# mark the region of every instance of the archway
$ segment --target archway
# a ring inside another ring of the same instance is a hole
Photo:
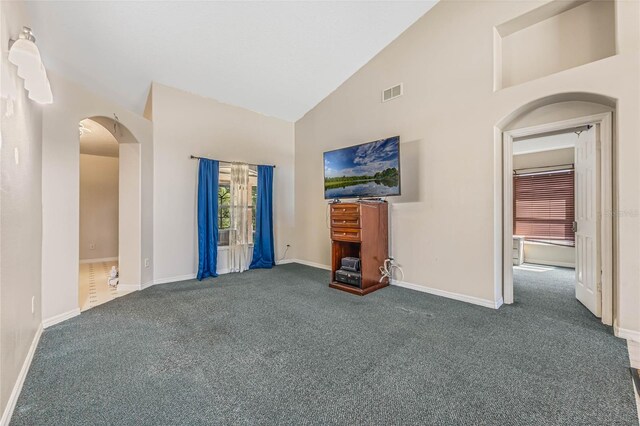
[[[103,303],[123,294],[140,288],[141,278],[141,176],[140,145],[132,133],[115,118],[94,116],[80,120],[80,150],[81,154],[80,195],[80,250],[79,269],[81,273],[79,278],[80,294],[79,301],[81,310]],[[116,265],[119,271],[118,286],[109,287],[107,279],[109,274],[108,268]],[[83,263],[91,266],[84,273],[94,283],[89,295],[87,290],[82,291],[82,287],[87,285],[83,280]],[[99,185],[92,188],[85,188],[82,184],[82,177],[93,176],[91,180]],[[93,212],[94,217],[82,218],[83,210]],[[92,256],[91,252],[101,254]],[[97,238],[103,241],[92,241]],[[97,170],[87,170],[92,167]]]
[[[599,210],[596,230],[598,253],[594,256],[595,262],[592,294],[595,308],[589,308],[607,324],[612,324],[615,315],[614,302],[614,294],[616,287],[614,276],[614,216],[606,213],[614,211],[615,187],[613,180],[615,133],[614,115],[616,107],[616,100],[602,95],[588,93],[568,93],[554,95],[529,102],[516,110],[500,121],[496,126],[495,138],[496,150],[502,153],[502,167],[497,169],[495,174],[496,186],[502,188],[502,207],[500,211],[502,218],[501,238],[496,238],[496,253],[501,253],[502,271],[502,286],[495,291],[502,294],[505,303],[513,303],[513,263],[516,258],[513,238],[515,234],[513,185],[515,181],[513,177],[513,141],[568,132],[581,126],[594,125],[593,132],[601,149],[601,154],[597,160],[598,180],[594,185]],[[577,257],[580,261],[576,263],[576,277],[580,276],[585,257],[580,255],[582,250],[578,244],[576,249]],[[577,285],[576,296],[580,301],[579,293]],[[580,195],[576,188],[576,196]]]

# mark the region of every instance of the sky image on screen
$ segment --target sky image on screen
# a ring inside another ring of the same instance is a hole
[[[324,179],[325,199],[367,197],[384,197],[400,194],[399,140],[399,136],[389,138],[327,152],[324,153],[324,164],[325,170]]]

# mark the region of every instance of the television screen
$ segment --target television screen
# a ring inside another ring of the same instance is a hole
[[[325,199],[377,197],[400,195],[399,136],[389,138],[327,152],[324,153],[324,179]]]

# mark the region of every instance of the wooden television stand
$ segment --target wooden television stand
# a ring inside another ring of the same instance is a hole
[[[388,257],[388,204],[384,202],[372,202],[363,201],[354,203],[334,203],[330,205],[330,213],[332,250],[331,279],[330,287],[358,295],[364,295],[389,285],[388,277],[380,282],[381,275],[380,268]],[[335,281],[335,273],[341,266],[341,260],[345,257],[356,257],[360,259],[361,273],[361,286],[359,287]]]

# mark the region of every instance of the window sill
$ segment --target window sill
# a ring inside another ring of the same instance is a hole
[[[550,246],[554,247],[569,248],[573,249],[575,246],[567,244],[557,243],[550,243],[538,241],[529,241],[525,240],[524,243],[526,245],[545,246],[549,247]]]
[[[226,246],[218,246],[218,251],[227,251],[229,250],[229,246],[228,245]],[[249,247],[253,247],[254,245],[255,244],[251,243],[250,242]]]

